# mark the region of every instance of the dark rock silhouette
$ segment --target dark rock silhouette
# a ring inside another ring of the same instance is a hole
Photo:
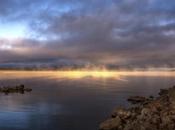
[[[22,83],[21,85],[15,86],[14,87],[8,86],[0,87],[0,93],[6,93],[4,94],[15,93],[19,93],[23,94],[25,92],[30,92],[33,90],[30,88],[25,88],[25,87]]]

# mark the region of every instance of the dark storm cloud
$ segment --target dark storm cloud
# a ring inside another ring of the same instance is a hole
[[[93,63],[114,64],[118,65],[149,66],[175,66],[175,62],[174,58],[175,54],[174,49],[175,51],[175,2],[172,0],[163,1],[165,0],[100,0],[52,0],[48,1],[36,0],[26,0],[22,1],[18,0],[2,0],[0,3],[0,19],[9,21],[9,19],[13,19],[16,21],[24,21],[27,23],[32,35],[29,39],[24,38],[23,40],[18,41],[14,41],[14,49],[10,50],[0,51],[3,56],[0,60],[1,62],[15,60],[30,60],[34,59],[39,61],[42,59],[57,59],[61,58],[87,61]],[[24,51],[19,51],[27,49]]]

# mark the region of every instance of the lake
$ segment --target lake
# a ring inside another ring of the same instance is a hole
[[[111,72],[83,71],[85,72],[77,71],[33,71],[0,71],[0,86],[3,86],[23,84],[27,87],[34,89],[31,93],[19,94],[15,93],[6,95],[2,93],[0,95],[0,130],[97,130],[100,123],[110,116],[111,111],[118,106],[128,107],[130,104],[126,101],[127,97],[132,96],[138,95],[143,96],[149,96],[151,95],[156,96],[160,88],[167,88],[175,85],[175,72]]]

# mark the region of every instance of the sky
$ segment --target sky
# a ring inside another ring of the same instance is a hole
[[[110,66],[131,67],[135,68],[140,67],[175,67],[175,0],[94,0],[0,0],[0,66],[12,65],[45,64],[51,63],[55,65],[65,64],[102,65]]]

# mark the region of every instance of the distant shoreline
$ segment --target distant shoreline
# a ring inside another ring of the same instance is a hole
[[[175,72],[175,68],[171,67],[173,68],[160,67],[156,68],[112,68],[114,69],[109,68],[93,67],[88,68],[84,67],[86,68],[82,67],[84,68],[79,67],[81,68],[76,67],[76,68],[69,67],[57,68],[58,69],[50,68],[1,68],[0,66],[0,71],[77,71],[75,70],[80,71],[78,70],[84,71],[88,70],[89,72],[89,70],[93,71],[91,70],[106,71],[162,71]]]

